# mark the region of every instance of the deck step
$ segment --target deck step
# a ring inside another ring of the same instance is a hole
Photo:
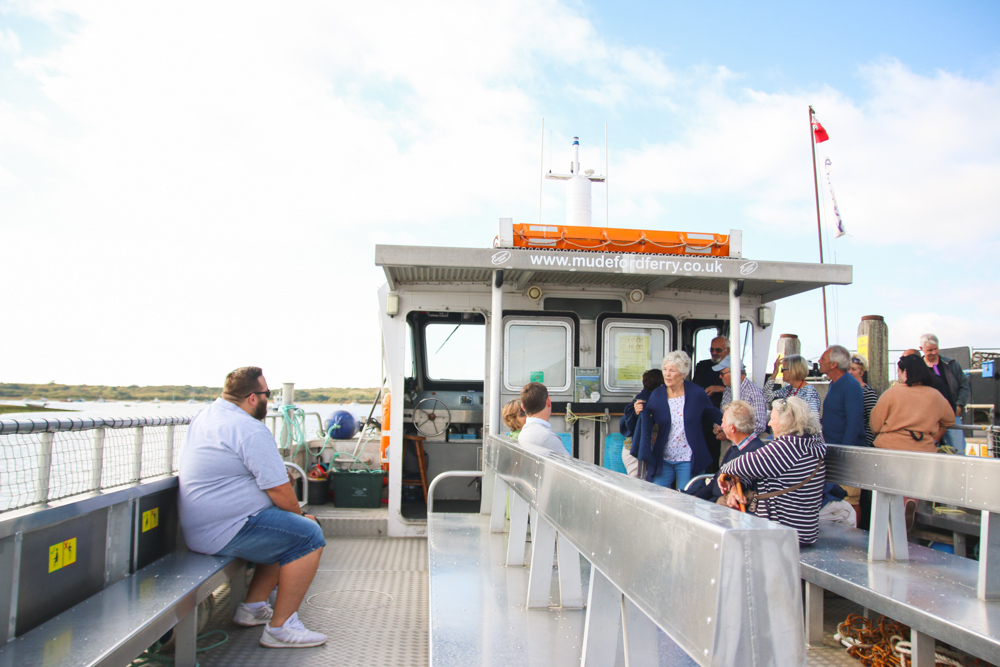
[[[329,538],[348,537],[388,537],[388,512],[386,507],[370,509],[338,508],[326,505],[314,507],[306,506],[306,510],[316,516],[325,536]]]

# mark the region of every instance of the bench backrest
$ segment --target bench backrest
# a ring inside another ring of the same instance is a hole
[[[971,457],[910,452],[838,445],[827,445],[826,478],[829,482],[949,504],[996,513],[1000,512],[1000,460]]]
[[[488,436],[484,468],[493,471],[578,549],[598,570],[699,664],[804,664],[804,639],[798,571],[799,551],[796,531],[746,514],[741,514],[580,461],[498,436]]]

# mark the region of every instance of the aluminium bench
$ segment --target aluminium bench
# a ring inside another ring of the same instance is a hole
[[[246,588],[245,563],[242,559],[208,556],[185,550],[177,522],[177,478],[171,475],[51,505],[28,508],[6,514],[0,524],[0,667],[27,665],[122,665],[130,662],[174,627],[176,666],[194,666],[198,604],[231,577],[235,599],[241,599]]]
[[[805,665],[805,646],[799,583],[795,567],[799,559],[797,535],[789,528],[713,505],[565,456],[490,434],[484,453],[484,472],[464,473],[484,476],[484,504],[489,514],[462,515],[433,512],[434,481],[429,492],[428,526],[431,665],[613,665],[620,645],[633,665],[654,665],[659,663],[657,626],[686,656],[685,665]],[[503,517],[509,497],[510,523]],[[533,532],[527,544],[528,515]]]
[[[245,562],[239,559],[178,551],[163,557],[22,635],[0,648],[0,667],[19,667],[24,665],[95,666],[118,666],[128,664],[173,627],[175,635],[175,666],[192,667],[196,664],[197,605],[232,577],[234,599],[241,599],[240,585],[245,586]]]
[[[800,576],[805,582],[807,640],[810,646],[822,645],[823,591],[828,590],[876,612],[910,626],[914,666],[933,666],[935,640],[939,640],[992,663],[1000,664],[1000,483],[1000,461],[963,457],[828,445],[826,480],[872,491],[871,531],[822,522],[816,545],[801,549]],[[978,562],[906,542],[904,496],[953,504],[981,511],[980,558]]]

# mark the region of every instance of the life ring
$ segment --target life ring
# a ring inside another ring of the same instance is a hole
[[[388,471],[389,467],[389,462],[386,455],[386,451],[390,444],[390,438],[389,433],[390,425],[391,397],[389,392],[384,392],[382,402],[382,415],[380,451],[380,462],[384,471]]]

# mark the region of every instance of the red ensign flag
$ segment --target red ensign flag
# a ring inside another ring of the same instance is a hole
[[[827,132],[816,118],[814,117],[812,121],[815,139],[815,143],[820,143],[829,140],[829,136]]]

